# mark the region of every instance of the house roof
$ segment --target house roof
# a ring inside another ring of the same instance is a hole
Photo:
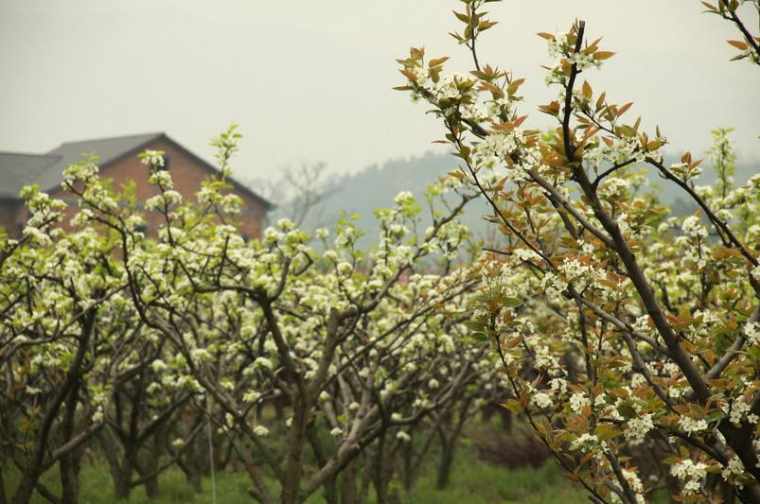
[[[137,154],[142,146],[162,137],[163,133],[150,133],[145,134],[95,139],[64,143],[46,154],[59,157],[59,161],[49,167],[44,172],[35,182],[44,190],[56,188],[63,182],[63,172],[66,167],[82,160],[84,155],[93,154],[97,155],[99,166],[105,166],[114,161],[133,153]]]
[[[98,164],[102,167],[121,159],[136,155],[149,143],[160,140],[169,142],[193,159],[211,173],[218,173],[218,169],[162,132],[67,142],[43,155],[6,153],[0,153],[0,197],[17,198],[21,187],[34,182],[44,190],[56,189],[63,181],[63,172],[66,167],[81,160],[84,155],[93,154],[99,158]],[[236,190],[247,195],[260,202],[268,210],[275,206],[232,177],[230,181]]]
[[[5,152],[0,152],[0,199],[18,199],[21,188],[26,185],[34,183],[53,165],[59,161],[59,156],[55,155],[45,155]]]

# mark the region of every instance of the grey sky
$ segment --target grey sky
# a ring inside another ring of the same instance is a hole
[[[449,12],[458,4],[452,0],[295,0],[289,1],[227,0],[0,0],[0,63],[3,91],[0,97],[0,150],[46,151],[63,141],[162,130],[204,157],[211,158],[207,140],[232,121],[238,122],[245,136],[235,170],[243,178],[268,176],[281,166],[306,161],[326,161],[333,172],[354,171],[389,157],[423,153],[440,134],[438,123],[391,86],[402,83],[394,59],[405,54],[410,45],[425,45],[432,55],[452,55],[454,68],[464,69],[466,55],[446,33],[457,27]],[[760,160],[760,106],[760,71],[746,63],[730,63],[733,51],[723,40],[736,37],[727,22],[702,14],[698,0],[507,0],[490,8],[500,24],[488,33],[483,45],[485,59],[525,77],[526,111],[535,125],[546,124],[534,107],[548,99],[540,67],[546,60],[544,43],[535,32],[564,30],[576,16],[588,20],[591,36],[604,36],[603,46],[619,54],[601,71],[587,76],[596,89],[606,89],[613,100],[635,101],[634,114],[643,114],[645,125],[659,124],[677,149],[688,148],[699,154],[709,145],[709,129],[719,126],[737,127],[736,138],[741,155]]]

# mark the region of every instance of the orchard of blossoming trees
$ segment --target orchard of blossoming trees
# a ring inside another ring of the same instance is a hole
[[[661,132],[643,132],[639,120],[624,119],[632,104],[618,104],[592,85],[591,74],[614,54],[586,36],[586,23],[577,20],[566,34],[539,34],[549,45],[546,84],[557,91],[555,99],[539,109],[556,120],[556,127],[545,131],[526,129],[518,109],[522,79],[478,60],[477,37],[495,24],[482,9],[489,0],[462,0],[464,10],[455,14],[466,27],[453,36],[472,53],[473,70],[468,74],[445,75],[445,58],[427,59],[422,49],[412,49],[409,57],[400,61],[407,82],[401,89],[428,103],[444,125],[446,139],[461,160],[461,169],[451,174],[479,192],[493,207],[493,220],[509,244],[478,261],[481,285],[469,303],[478,331],[494,341],[516,397],[507,406],[523,414],[573,480],[586,488],[593,502],[645,503],[663,485],[682,502],[760,502],[760,266],[760,174],[738,187],[732,180],[734,157],[725,129],[715,131],[716,144],[709,161],[719,173],[715,186],[697,186],[702,163],[686,152],[678,163],[667,167],[660,152],[667,141]],[[735,57],[760,65],[760,38],[753,36],[741,16],[760,12],[759,1],[702,1],[708,13],[724,18],[738,29],[741,39],[728,42],[741,52]],[[699,207],[696,214],[676,220],[654,195],[640,188],[648,169],[679,188]]]
[[[79,209],[66,230],[58,226],[65,205],[30,186],[24,192],[31,217],[20,241],[4,240],[0,268],[2,300],[0,428],[3,458],[0,468],[20,474],[17,487],[0,502],[27,503],[35,492],[53,502],[78,502],[79,468],[87,451],[99,454],[110,468],[116,497],[127,497],[135,486],[145,485],[149,496],[159,493],[158,474],[175,463],[197,489],[204,473],[233,465],[250,477],[250,496],[258,502],[300,502],[319,490],[329,502],[358,502],[372,489],[383,503],[393,480],[412,486],[419,458],[427,454],[432,441],[441,438],[441,481],[445,484],[461,426],[483,401],[503,399],[509,387],[487,342],[470,338],[460,306],[476,284],[466,269],[450,267],[469,234],[455,219],[472,196],[455,178],[432,183],[427,194],[434,225],[422,231],[416,228],[421,207],[409,193],[399,193],[392,208],[376,210],[382,231],[377,248],[365,252],[354,246],[361,233],[347,220],[339,223],[333,234],[322,228],[311,237],[284,219],[266,231],[261,240],[247,243],[234,225],[240,202],[236,195],[225,192],[225,175],[240,135],[234,126],[214,141],[223,177],[206,181],[194,202],[181,201],[159,151],[141,154],[158,192],[139,209],[129,194],[116,194],[100,177],[93,159],[68,167],[64,175],[64,187],[77,198]],[[154,238],[144,235],[144,212],[159,212],[164,221]],[[63,494],[57,495],[40,480],[43,473],[58,468]],[[415,435],[428,439],[415,449],[410,442]]]
[[[226,178],[240,136],[234,126],[214,140],[222,176],[207,180],[193,201],[183,201],[156,150],[141,154],[159,194],[141,205],[100,178],[95,160],[87,159],[66,169],[63,184],[79,205],[75,218],[61,226],[66,205],[29,186],[22,192],[31,216],[20,240],[0,236],[0,503],[26,504],[36,495],[53,503],[79,502],[80,468],[94,456],[109,468],[115,497],[126,497],[139,485],[151,496],[160,493],[159,474],[177,466],[197,490],[203,476],[228,468],[246,473],[252,502],[296,504],[320,492],[328,503],[364,502],[371,492],[378,502],[389,502],[399,487],[412,488],[422,457],[439,456],[439,484],[445,485],[462,426],[483,401],[499,401],[523,416],[563,468],[598,503],[641,503],[664,488],[683,502],[760,502],[760,348],[760,175],[737,187],[733,180],[734,155],[725,130],[717,130],[709,161],[719,173],[715,187],[698,186],[701,164],[688,153],[668,167],[660,152],[667,142],[663,134],[641,132],[640,122],[622,119],[632,105],[613,103],[584,77],[614,54],[587,40],[585,23],[577,21],[566,34],[539,34],[550,45],[546,84],[557,90],[557,99],[539,108],[558,122],[547,131],[525,129],[517,109],[522,79],[479,61],[476,43],[481,33],[495,26],[481,7],[496,0],[462,0],[463,31],[452,35],[471,52],[474,68],[468,75],[444,75],[445,58],[428,59],[420,48],[400,62],[407,81],[401,88],[433,108],[462,166],[428,188],[427,203],[434,224],[418,230],[422,206],[408,193],[399,193],[392,207],[375,211],[381,230],[378,246],[364,251],[356,245],[361,233],[349,218],[310,235],[282,219],[258,240],[246,242],[235,225],[241,201],[226,190]],[[468,265],[457,262],[469,235],[456,216],[475,196],[487,199],[504,240]],[[743,39],[729,41],[741,58],[760,65],[760,41],[740,18],[744,8],[760,6],[759,1],[703,1],[709,12],[734,24]],[[679,220],[643,184],[648,169],[680,188],[700,209]],[[163,222],[155,235],[145,235],[146,213],[159,212]],[[42,481],[49,472],[57,472],[60,491]]]

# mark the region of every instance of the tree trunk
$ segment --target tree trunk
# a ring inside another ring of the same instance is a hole
[[[377,449],[374,455],[374,460],[372,464],[373,468],[373,485],[375,489],[377,504],[389,504],[393,502],[392,496],[389,493],[390,481],[393,473],[393,469],[386,459],[387,452],[386,448],[386,432],[383,432],[378,438]]]
[[[13,504],[29,504],[33,495],[38,475],[28,473],[22,476],[22,479],[18,486],[13,499]]]
[[[152,499],[157,498],[160,494],[159,480],[157,474],[151,474],[146,480],[144,484],[147,496]]]
[[[335,478],[331,478],[323,484],[324,490],[324,498],[326,504],[339,504],[339,497],[337,489],[337,482]]]
[[[79,475],[81,467],[81,456],[80,449],[78,449],[60,459],[59,464],[59,471],[60,475],[62,492],[61,499],[61,504],[79,504],[79,491],[80,487],[79,480]]]
[[[357,504],[358,493],[357,490],[357,484],[358,468],[356,462],[354,461],[347,466],[340,475],[341,487],[341,504]]]
[[[281,504],[298,504],[300,501],[300,489],[303,466],[303,448],[306,441],[306,433],[308,421],[308,414],[310,407],[305,397],[297,396],[294,402],[293,420],[289,434],[288,439],[289,444],[286,461],[285,472],[281,496]]]
[[[144,451],[143,455],[140,459],[140,463],[138,467],[138,471],[141,477],[145,480],[143,484],[146,491],[146,495],[150,498],[157,498],[160,493],[159,481],[158,476],[159,463],[162,450],[162,435],[163,427],[151,437],[151,442]]]
[[[195,470],[187,474],[186,477],[188,482],[191,486],[194,492],[198,494],[202,493],[203,489],[202,484],[202,476],[199,470]]]
[[[62,456],[58,462],[61,485],[61,504],[78,504],[79,498],[79,474],[82,450],[84,449],[80,447],[72,450]],[[78,403],[79,388],[81,382],[78,376],[74,381],[65,404],[64,418],[62,424],[62,438],[61,443],[64,444],[72,439],[76,426],[76,411]]]
[[[373,485],[375,488],[376,498],[377,504],[388,504],[387,486],[385,482],[382,478],[375,477],[373,480]]]
[[[272,402],[274,406],[275,412],[275,418],[279,421],[284,421],[286,414],[285,409],[286,405],[286,401],[284,396],[279,396],[274,398]]]
[[[456,448],[460,437],[463,431],[464,424],[469,415],[470,407],[472,404],[472,398],[468,398],[462,404],[455,423],[453,417],[449,411],[445,416],[444,420],[437,428],[441,441],[441,454],[439,462],[436,487],[440,490],[445,489],[450,483],[451,470],[454,460]]]
[[[125,453],[122,460],[120,460],[118,447],[109,428],[104,428],[98,434],[97,438],[102,448],[102,452],[108,464],[113,486],[114,495],[116,499],[128,499],[131,493],[131,483],[133,471],[130,454]]]
[[[138,472],[141,479],[144,479],[143,485],[145,488],[146,494],[149,498],[153,499],[158,497],[160,493],[159,483],[157,470],[158,468],[158,459],[153,457],[151,453],[151,456],[144,459]]]
[[[440,453],[437,466],[436,487],[437,490],[443,490],[448,486],[450,478],[450,471],[453,458],[453,447],[454,443],[450,440],[447,433],[451,428],[453,421],[452,411],[448,409],[442,413],[441,418],[438,424],[435,428],[439,438],[440,444]]]
[[[217,466],[214,468],[221,473],[229,468],[232,472],[241,470],[240,460],[236,457],[233,460],[234,454],[235,456],[233,442],[228,441],[224,446],[224,452],[218,456]]]
[[[388,495],[387,500],[388,504],[401,504],[402,502],[401,494],[400,493],[400,489],[396,487],[393,488],[392,487],[388,493]]]
[[[447,442],[446,443],[442,443],[441,450],[437,472],[436,489],[442,490],[448,487],[450,480],[451,469],[454,458],[454,445]]]
[[[413,466],[413,448],[412,443],[407,443],[402,447],[403,469],[404,467],[403,482],[404,489],[407,494],[410,493],[414,485],[414,480],[415,470]]]
[[[112,468],[111,472],[114,488],[114,494],[116,499],[129,499],[132,487],[131,484],[133,469],[131,463],[126,462],[122,467]]]
[[[184,474],[187,482],[196,493],[202,493],[202,468],[199,464],[199,457],[203,457],[201,445],[204,438],[199,435],[194,438],[191,442],[191,446],[185,451],[185,454],[177,458],[177,464]]]
[[[507,433],[511,434],[513,429],[513,416],[511,411],[499,405],[500,411],[500,416],[502,428]]]
[[[3,468],[4,460],[0,460],[0,504],[8,504],[7,496],[5,489],[5,482],[3,472]]]
[[[369,451],[363,455],[364,462],[362,466],[365,470],[362,472],[360,489],[360,502],[366,502],[369,496],[370,488],[372,477],[372,466],[369,454]]]
[[[55,393],[53,398],[46,407],[41,419],[41,425],[35,443],[34,454],[27,469],[22,472],[22,478],[14,496],[13,504],[28,504],[31,499],[43,470],[46,453],[50,448],[49,444],[51,433],[55,431],[54,426],[56,418],[67,399],[63,431],[65,441],[71,439],[73,432],[73,424],[76,408],[78,383],[81,379],[81,369],[95,323],[97,308],[89,310],[83,314],[80,336],[76,353],[67,370],[65,381]]]

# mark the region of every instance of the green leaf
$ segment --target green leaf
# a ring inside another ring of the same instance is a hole
[[[453,12],[457,19],[467,24],[469,24],[470,20],[470,18],[467,14],[456,12],[458,11],[453,11]]]
[[[523,407],[519,401],[515,399],[510,399],[506,401],[500,406],[502,406],[514,413],[517,414],[521,413],[523,411]]]

